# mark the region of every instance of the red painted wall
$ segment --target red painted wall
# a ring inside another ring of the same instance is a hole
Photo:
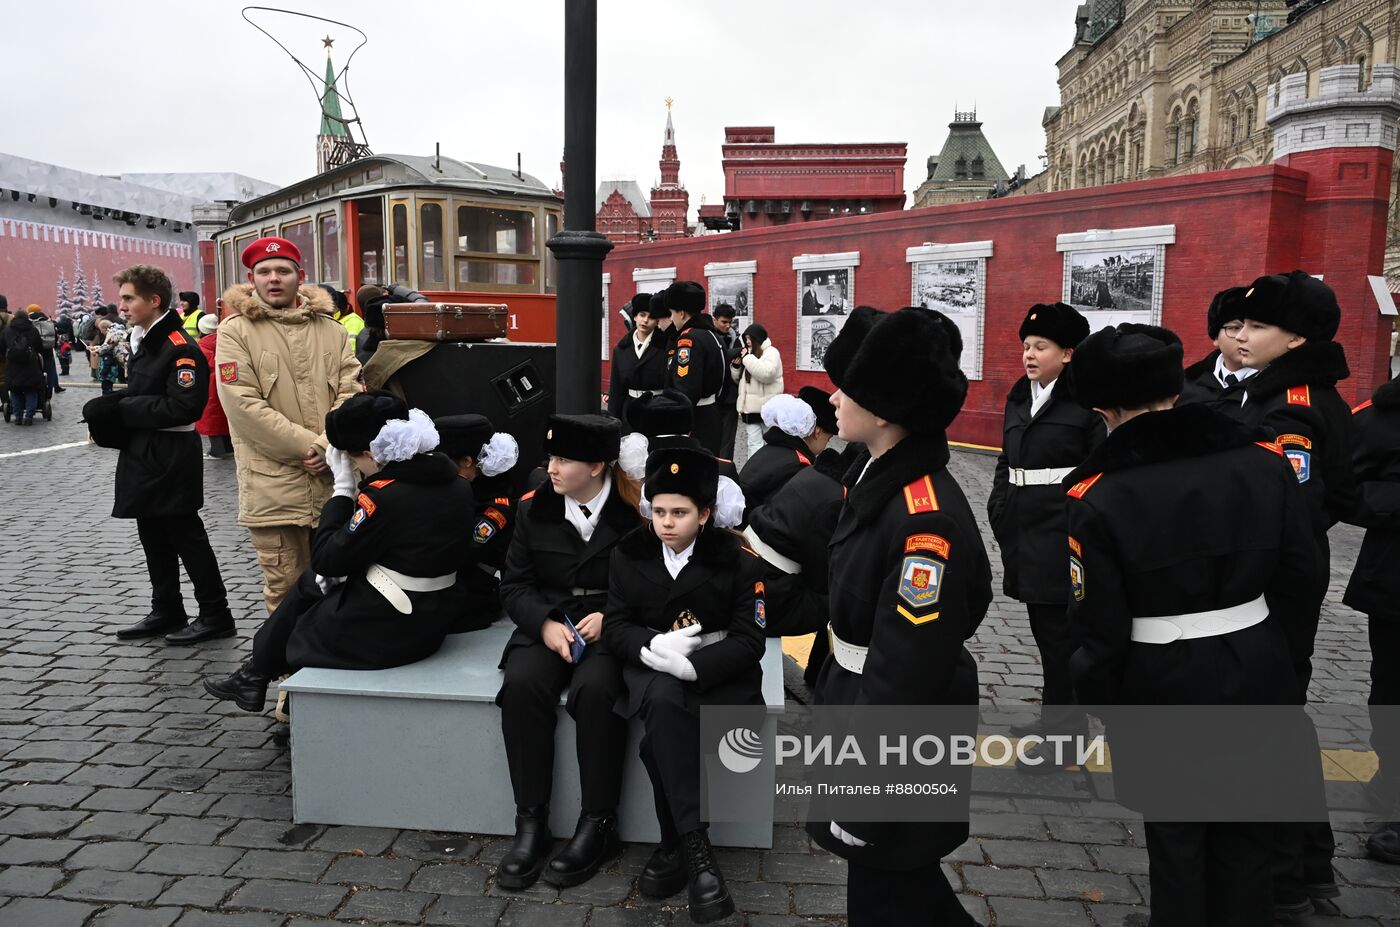
[[[1338,339],[1345,344],[1354,375],[1340,387],[1350,401],[1365,397],[1385,376],[1390,324],[1378,311],[1364,276],[1381,273],[1391,154],[1379,149],[1343,149],[1298,156],[1288,163],[1089,189],[994,200],[616,248],[603,266],[612,276],[611,302],[617,306],[633,296],[632,269],[676,266],[678,278],[703,282],[706,262],[756,260],[754,318],[765,326],[783,357],[787,391],[809,383],[831,389],[825,374],[794,371],[797,286],[791,260],[799,254],[860,251],[861,262],[855,273],[855,302],[892,310],[910,302],[911,273],[904,249],[927,242],[994,241],[994,256],[987,260],[983,379],[972,383],[963,412],[949,431],[953,440],[999,446],[1005,393],[1021,374],[1018,327],[1029,305],[1061,299],[1064,255],[1056,250],[1056,235],[1089,230],[1175,224],[1177,242],[1165,248],[1163,322],[1183,338],[1189,363],[1212,349],[1205,332],[1205,313],[1214,293],[1264,274],[1301,268],[1324,277],[1337,292],[1344,316]],[[610,319],[612,342],[624,334],[620,318]]]

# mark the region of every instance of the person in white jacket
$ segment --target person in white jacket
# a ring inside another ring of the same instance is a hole
[[[760,412],[767,400],[784,392],[783,372],[780,354],[773,346],[766,330],[761,324],[753,323],[743,331],[744,349],[731,364],[730,375],[738,384],[736,407],[739,420],[738,428],[745,440],[735,442],[735,465],[741,467],[750,454],[762,446],[763,425]]]

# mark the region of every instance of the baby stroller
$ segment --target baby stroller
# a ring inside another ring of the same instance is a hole
[[[0,408],[3,412],[3,419],[6,424],[11,422],[13,411],[10,394],[5,376],[5,360],[0,356]],[[44,420],[51,421],[53,417],[52,406],[52,389],[45,375],[40,391],[38,406],[37,410]]]

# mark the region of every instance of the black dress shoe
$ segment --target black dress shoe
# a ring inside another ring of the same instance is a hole
[[[688,878],[689,911],[692,922],[702,924],[720,920],[734,913],[735,905],[714,856],[707,833],[703,828],[682,834],[682,846]]]
[[[246,663],[229,676],[221,678],[207,677],[203,680],[203,686],[208,693],[219,699],[234,701],[240,709],[250,712],[262,712],[265,702],[267,689],[272,677],[260,675]]]
[[[544,874],[545,881],[558,887],[575,886],[588,880],[607,862],[620,854],[622,849],[617,830],[617,818],[615,813],[597,814],[583,813],[580,817],[573,836],[559,853],[549,862]]]
[[[188,645],[210,640],[233,637],[237,631],[231,611],[225,610],[221,613],[207,616],[202,615],[182,629],[165,635],[166,643],[174,645]]]
[[[1391,822],[1386,824],[1368,836],[1366,843],[1367,854],[1373,859],[1393,865],[1400,865],[1400,823]]]
[[[516,831],[512,847],[501,860],[497,868],[497,885],[508,890],[523,890],[536,882],[544,870],[553,839],[549,829],[549,806],[538,806],[531,808],[518,808],[515,821]]]
[[[665,843],[659,845],[645,865],[639,879],[639,890],[644,896],[655,899],[664,899],[676,894],[687,886],[689,880],[684,857],[680,843],[676,842],[668,847]]]
[[[158,611],[153,611],[140,621],[116,632],[116,638],[123,640],[137,639],[161,635],[176,631],[185,627],[188,621],[187,616],[182,613],[165,613]]]

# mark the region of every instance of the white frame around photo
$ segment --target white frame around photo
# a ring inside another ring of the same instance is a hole
[[[943,305],[933,306],[953,321],[958,327],[963,339],[961,368],[969,381],[981,380],[984,354],[986,298],[986,261],[993,256],[993,241],[981,241],[954,243],[926,243],[906,249],[906,261],[910,264],[911,305],[922,306],[919,292],[921,272],[929,272],[940,265],[974,264],[974,298],[971,306],[960,308]]]
[[[1166,246],[1176,242],[1175,224],[1115,229],[1092,229],[1082,232],[1057,235],[1057,250],[1064,253],[1061,300],[1082,312],[1089,321],[1091,332],[1126,322],[1161,325]],[[1154,256],[1152,267],[1152,287],[1148,309],[1130,310],[1103,308],[1074,302],[1072,298],[1072,274],[1077,262],[1081,267],[1086,259],[1131,253],[1151,252]]]
[[[796,371],[820,372],[824,370],[820,358],[812,358],[813,330],[817,321],[833,323],[834,330],[830,337],[830,341],[838,336],[849,314],[856,306],[856,270],[860,263],[860,251],[824,254],[807,254],[795,256],[792,260],[792,268],[795,273],[795,310],[796,342],[794,364]],[[846,309],[841,315],[803,317],[801,310],[803,293],[803,275],[809,271],[847,271]]]
[[[607,362],[610,358],[611,339],[610,334],[609,303],[609,297],[611,277],[611,273],[603,272],[602,277],[601,303],[602,331],[601,359]]]
[[[754,308],[754,277],[757,267],[757,261],[747,261],[712,263],[707,263],[704,268],[706,283],[707,304],[712,315],[719,301],[714,284],[715,279],[746,278],[743,286],[747,304],[742,312],[736,305],[735,329],[741,331],[756,320]]]

